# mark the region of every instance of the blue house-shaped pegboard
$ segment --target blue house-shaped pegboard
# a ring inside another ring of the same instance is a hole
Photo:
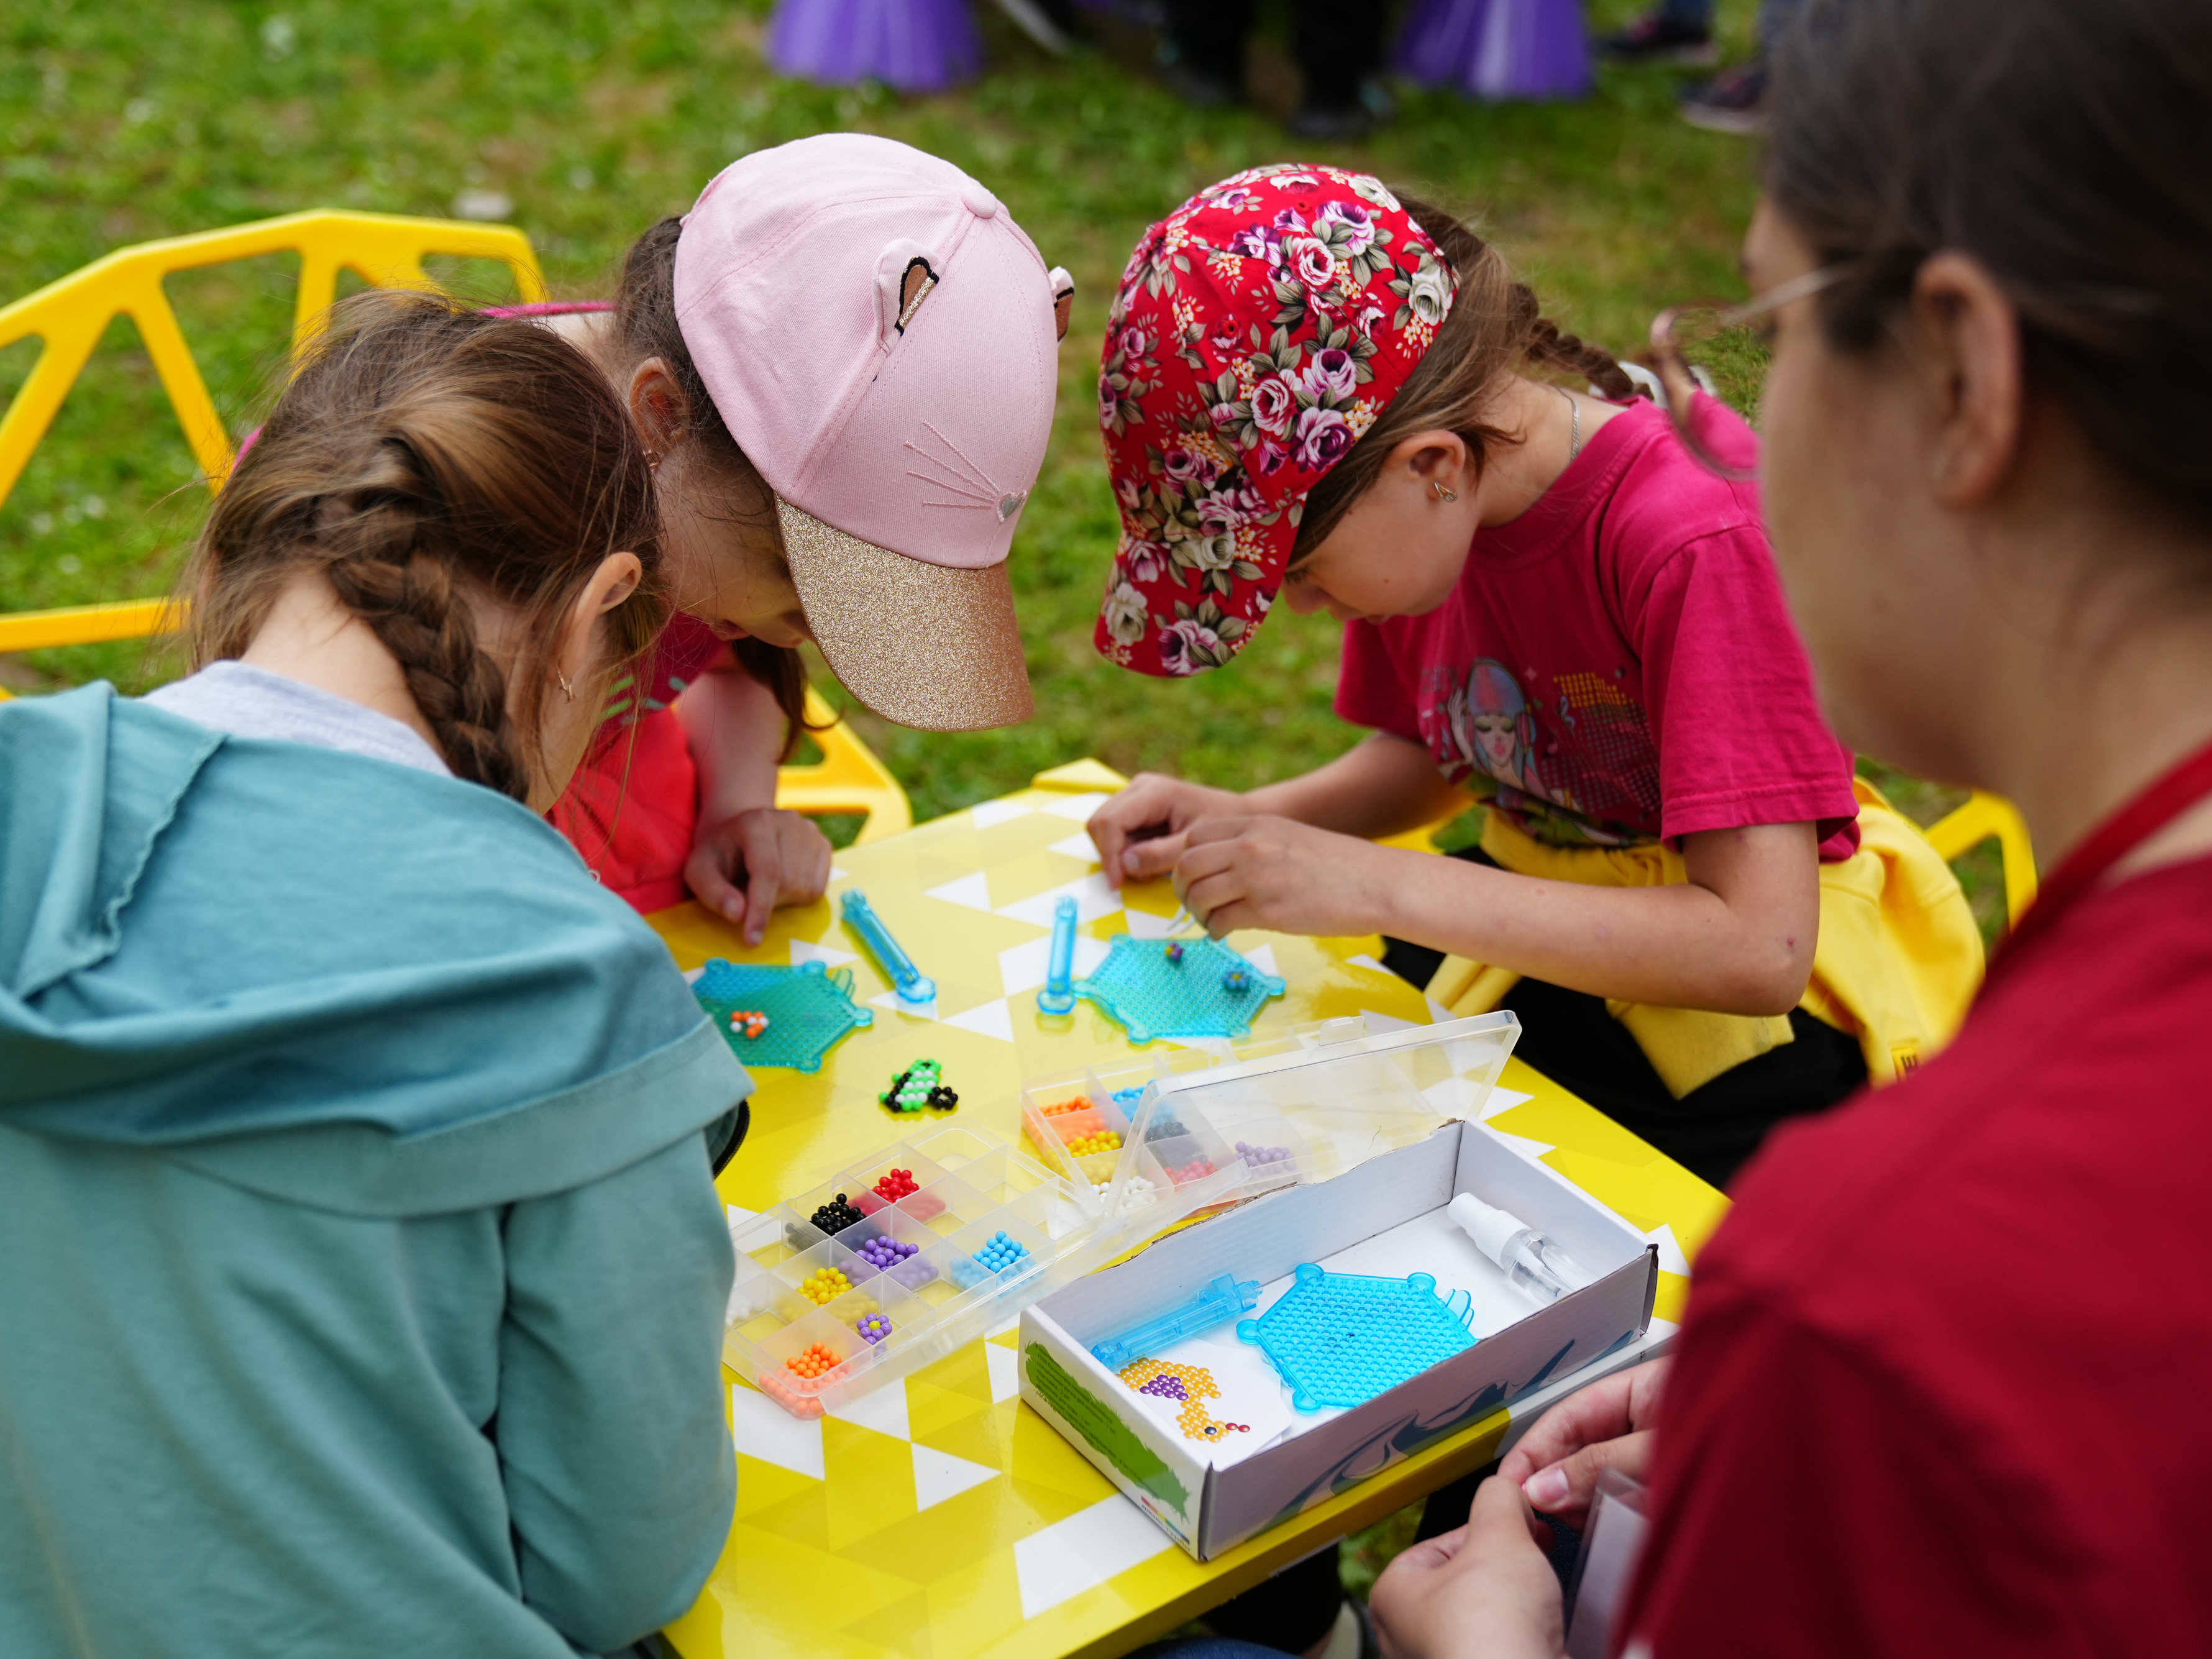
[[[818,1069],[826,1053],[852,1030],[872,1024],[872,1012],[854,1004],[850,994],[853,981],[849,969],[828,970],[818,961],[792,967],[741,965],[717,958],[710,960],[694,986],[695,994],[738,1058],[749,1066],[787,1067],[811,1073]],[[757,1038],[750,1038],[729,1023],[732,1012],[750,1010],[767,1014],[769,1024]]]

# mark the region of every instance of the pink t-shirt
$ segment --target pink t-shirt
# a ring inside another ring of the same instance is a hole
[[[1540,841],[1557,845],[1626,845],[1759,823],[1817,822],[1824,860],[1849,858],[1858,844],[1850,757],[1824,724],[1814,696],[1808,662],[1784,607],[1752,486],[1718,479],[1686,453],[1661,410],[1638,400],[1598,429],[1552,488],[1521,518],[1478,535],[1453,594],[1432,613],[1347,624],[1335,708],[1343,718],[1426,744],[1443,772]]]

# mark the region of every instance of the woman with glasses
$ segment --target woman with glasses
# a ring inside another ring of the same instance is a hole
[[[1744,421],[1702,390],[1684,398],[1689,444],[1609,355],[1559,332],[1496,250],[1446,212],[1331,167],[1271,167],[1215,185],[1155,228],[1135,252],[1110,317],[1099,406],[1124,522],[1097,641],[1124,666],[1177,676],[1220,665],[1248,643],[1277,596],[1346,624],[1337,709],[1376,734],[1319,770],[1243,795],[1154,775],[1138,779],[1091,823],[1109,881],[1167,874],[1215,935],[1242,927],[1391,939],[1386,962],[1459,1015],[1514,1008],[1529,1061],[1715,1184],[1726,1184],[1773,1124],[1904,1072],[1950,1036],[1980,975],[1981,945],[1954,879],[1916,832],[1853,780],[1851,761],[1823,722],[1744,469],[1757,447]],[[1473,803],[1489,807],[1480,849],[1449,860],[1375,844]],[[1738,391],[1748,362],[1716,357]]]
[[[1746,243],[1746,270],[1773,347],[1762,401],[1761,486],[1781,574],[1840,735],[1917,770],[2009,795],[2051,868],[1954,1043],[1900,1087],[1776,1135],[1704,1252],[1671,1378],[1648,1365],[1591,1387],[1540,1420],[1477,1497],[1468,1528],[1407,1553],[1378,1583],[1372,1605],[1391,1659],[1513,1659],[1559,1650],[1560,1594],[1532,1537],[1531,1508],[1578,1522],[1603,1465],[1648,1480],[1649,1541],[1607,1650],[1656,1656],[2179,1654],[2212,1651],[2212,1577],[2203,1563],[2202,1494],[2212,1486],[2212,1299],[2204,1293],[2203,1172],[2212,1162],[2204,1067],[2212,981],[2212,474],[2202,406],[2212,354],[2212,9],[2194,0],[1814,0],[1784,56],[1765,198]],[[1677,358],[1667,375],[1686,416],[1691,380]]]

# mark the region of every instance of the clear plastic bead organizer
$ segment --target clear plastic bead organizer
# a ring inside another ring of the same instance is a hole
[[[732,1227],[738,1264],[725,1325],[724,1362],[795,1416],[810,1419],[943,1357],[1012,1317],[1031,1301],[1110,1260],[1212,1198],[1210,1190],[1193,1194],[1188,1206],[1147,1206],[1143,1218],[1110,1224],[1095,1199],[987,1132],[952,1125],[909,1138]]]
[[[1159,1054],[1136,1066],[1037,1078],[1024,1085],[1021,1104],[1025,1136],[1051,1168],[1103,1213],[1133,1222],[1156,1204],[1173,1198],[1186,1213],[1300,1182],[1328,1179],[1371,1157],[1421,1139],[1445,1121],[1475,1115],[1494,1086],[1519,1033],[1518,1018],[1509,1011],[1419,1027],[1371,1028],[1363,1017],[1328,1021],[1249,1044],[1194,1047]]]

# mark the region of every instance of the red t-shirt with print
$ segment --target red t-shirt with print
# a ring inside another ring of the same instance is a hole
[[[1564,846],[1633,844],[1759,823],[1817,822],[1824,860],[1850,857],[1858,842],[1850,757],[1826,727],[1815,702],[1808,661],[1784,605],[1753,486],[1717,478],[1687,454],[1662,410],[1639,400],[1597,429],[1564,473],[1527,514],[1478,534],[1451,597],[1428,615],[1347,623],[1336,708],[1343,718],[1426,744],[1442,771],[1540,841]]]
[[[2212,858],[2152,870],[2083,896],[2040,934],[2003,953],[1957,1040],[1908,1079],[1819,1117],[1782,1125],[1732,1188],[1736,1205],[1702,1252],[1657,1429],[1648,1544],[1616,1636],[1657,1659],[1756,1654],[1765,1659],[2021,1659],[2212,1654],[2212,1589],[2202,1517],[2212,1480],[2212,1298],[2205,1291],[2204,1173],[2212,1154],[2203,1055],[2212,994]]]

